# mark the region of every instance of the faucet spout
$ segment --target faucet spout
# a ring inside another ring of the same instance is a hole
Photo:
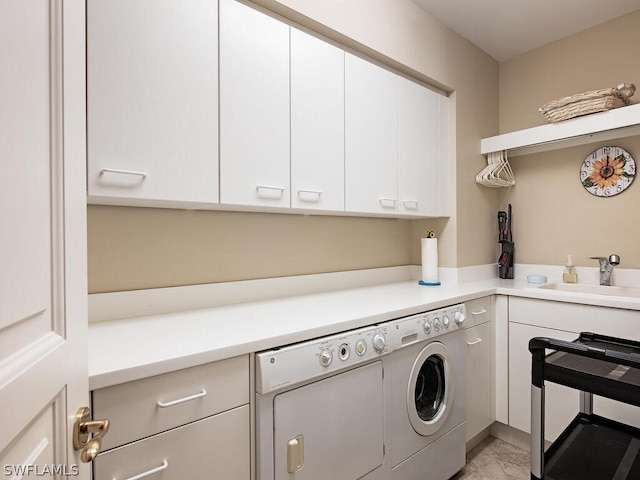
[[[613,271],[614,267],[620,265],[620,257],[616,254],[612,254],[608,257],[590,257],[591,259],[595,259],[599,261],[600,283],[601,286],[611,286],[611,278]]]

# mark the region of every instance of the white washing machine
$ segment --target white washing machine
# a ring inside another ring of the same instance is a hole
[[[386,426],[387,454],[387,466],[392,480],[446,480],[462,469],[465,463],[465,390],[466,350],[464,326],[466,312],[465,305],[461,304],[392,321],[387,324],[392,351],[385,364],[387,370],[390,406]]]

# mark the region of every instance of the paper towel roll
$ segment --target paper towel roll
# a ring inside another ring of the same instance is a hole
[[[437,238],[422,238],[421,241],[422,265],[422,280],[427,283],[438,283],[438,261],[437,242]]]

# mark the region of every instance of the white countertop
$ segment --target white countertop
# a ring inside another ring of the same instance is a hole
[[[492,279],[477,282],[444,284],[437,287],[419,286],[416,281],[402,281],[388,284],[245,303],[92,323],[89,326],[89,383],[92,390],[214,361],[332,334],[446,306],[493,294],[501,294],[629,309],[640,310],[640,299],[563,292],[530,287],[523,281]]]

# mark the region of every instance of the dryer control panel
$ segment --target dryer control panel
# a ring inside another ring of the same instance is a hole
[[[464,329],[464,323],[466,319],[466,309],[464,304],[459,304],[448,307],[418,314],[392,321],[386,324],[389,330],[391,346],[393,350],[419,342],[435,338],[460,329]]]
[[[301,383],[372,361],[381,356],[391,352],[388,326],[374,325],[359,329],[266,351],[256,354],[256,389],[257,393],[263,394]]]

